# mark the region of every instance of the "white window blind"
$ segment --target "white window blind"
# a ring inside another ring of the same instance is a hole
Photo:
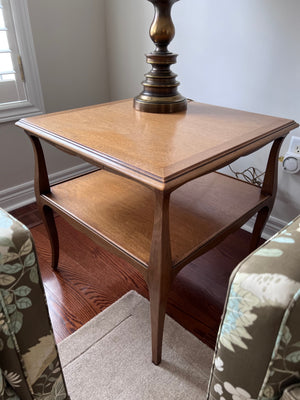
[[[33,115],[43,112],[44,108],[33,44],[26,0],[0,0],[0,122],[15,120],[27,115]]]
[[[26,92],[20,54],[17,43],[10,5],[8,1],[0,0],[0,103],[8,103],[22,101],[26,100]]]

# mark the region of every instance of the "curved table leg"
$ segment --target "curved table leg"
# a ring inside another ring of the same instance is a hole
[[[264,207],[258,212],[252,234],[250,246],[250,252],[254,251],[259,245],[259,244],[263,230],[269,217],[272,209],[272,207]]]
[[[35,158],[35,177],[34,181],[36,200],[40,213],[48,234],[51,246],[52,252],[52,261],[51,265],[54,270],[57,270],[58,265],[59,253],[59,243],[57,231],[53,212],[51,208],[47,206],[43,205],[40,195],[46,194],[50,192],[50,188],[48,174],[42,147],[38,138],[34,136],[31,136],[27,131],[33,147]]]
[[[52,253],[52,256],[51,265],[54,270],[57,270],[58,266],[59,254],[59,242],[57,230],[53,212],[51,208],[47,206],[39,206],[39,209],[50,241]]]
[[[258,212],[252,235],[251,239],[250,248],[250,252],[254,250],[258,247],[260,240],[262,232],[269,217],[273,207],[275,199],[277,189],[278,173],[278,158],[281,145],[285,137],[280,137],[274,141],[270,153],[268,160],[265,176],[263,184],[261,191],[264,194],[271,195],[269,202],[269,204]]]

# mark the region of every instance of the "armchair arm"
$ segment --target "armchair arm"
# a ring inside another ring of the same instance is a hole
[[[22,224],[0,208],[0,373],[0,400],[6,400],[19,398],[23,400],[39,398],[55,399],[60,393],[59,400],[67,399],[67,395],[59,359],[50,321],[44,292],[38,266],[38,262],[33,240],[29,230]]]
[[[287,386],[300,381],[300,216],[281,231],[242,261],[232,273],[216,346],[208,393],[208,399],[227,400],[250,400],[254,399],[263,400],[278,400]]]

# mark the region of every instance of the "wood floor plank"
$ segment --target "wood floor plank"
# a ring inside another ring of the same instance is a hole
[[[22,222],[29,228],[31,228],[38,225],[42,223],[40,215],[35,202],[31,204],[27,205],[19,208],[15,210],[11,211],[11,213],[14,217]]]
[[[141,276],[132,276],[128,271],[128,267],[121,264],[118,269],[119,259],[111,260],[111,255],[104,252],[90,240],[80,233],[73,229],[62,219],[57,218],[58,231],[61,237],[61,250],[59,266],[57,273],[51,269],[50,245],[43,224],[35,227],[32,232],[36,245],[42,277],[46,293],[46,297],[50,296],[50,304],[49,304],[51,319],[55,316],[55,320],[61,326],[61,315],[65,314],[66,323],[62,332],[58,334],[59,341],[67,336],[114,302],[124,294],[133,289],[143,294],[136,282],[140,281],[145,293],[146,285]]]
[[[32,231],[37,248],[38,256],[40,268],[49,308],[52,322],[54,327],[54,331],[59,341],[72,333],[82,325],[99,313],[98,309],[86,294],[86,292],[80,288],[84,274],[80,273],[80,265],[69,257],[63,250],[62,255],[62,271],[54,272],[51,268],[51,261],[49,243],[42,225]],[[73,273],[68,273],[67,265],[73,267]]]

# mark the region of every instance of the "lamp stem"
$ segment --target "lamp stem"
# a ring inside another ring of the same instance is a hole
[[[142,83],[144,88],[142,92],[134,99],[134,106],[136,110],[145,112],[162,113],[172,113],[186,110],[187,106],[187,100],[178,91],[179,82],[176,81],[177,75],[172,72],[170,68],[172,64],[176,64],[177,55],[168,51],[168,46],[175,34],[175,28],[171,16],[171,9],[174,3],[180,0],[148,0],[154,5],[155,13],[150,29],[150,36],[156,47],[152,53],[146,55],[146,61],[152,68],[150,72],[145,75],[146,80]]]

